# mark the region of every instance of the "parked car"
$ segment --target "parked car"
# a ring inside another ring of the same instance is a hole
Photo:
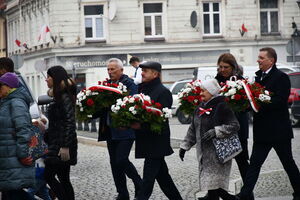
[[[293,126],[297,126],[300,125],[300,72],[294,72],[288,74],[291,82],[291,90],[290,95],[288,101],[290,105],[290,116],[291,122]]]
[[[185,114],[179,110],[178,109],[179,105],[178,104],[178,94],[183,87],[188,83],[192,81],[192,79],[183,79],[185,80],[180,80],[175,82],[170,88],[170,90],[172,94],[173,99],[172,110],[172,114],[173,116],[177,116],[180,123],[184,124],[188,124],[191,123],[191,116]]]

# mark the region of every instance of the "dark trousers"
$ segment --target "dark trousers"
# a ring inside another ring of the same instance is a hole
[[[247,171],[249,167],[249,158],[248,147],[248,143],[247,139],[245,140],[240,140],[243,151],[235,157],[235,159],[237,163],[241,177],[242,177],[243,182],[245,182]]]
[[[121,197],[129,197],[129,195],[126,183],[126,174],[133,181],[135,188],[136,191],[140,189],[140,186],[142,182],[142,180],[137,171],[134,165],[130,162],[128,158],[134,141],[131,139],[127,139],[129,140],[108,140],[107,142],[107,146],[110,158],[110,161],[112,172],[113,177],[117,191]]]
[[[247,173],[246,178],[244,185],[241,190],[241,197],[249,197],[253,190],[257,181],[262,165],[266,159],[271,149],[274,148],[288,176],[296,196],[300,196],[300,175],[299,170],[294,160],[292,155],[291,144],[291,140],[284,143],[276,143],[272,144],[266,143],[260,143],[254,142],[253,147],[252,154],[250,160],[250,165]]]
[[[74,200],[75,198],[74,192],[70,179],[70,165],[68,164],[56,164],[58,165],[50,164],[46,164],[44,174],[46,182],[47,182],[59,200]],[[56,177],[57,174],[57,179]]]
[[[31,200],[31,199],[28,193],[21,189],[19,190],[13,190],[2,192],[2,197],[0,199],[5,200]]]
[[[168,171],[168,168],[166,163],[164,159],[164,157],[160,158],[156,158],[158,159],[150,158],[146,158],[144,162],[143,180],[141,189],[138,195],[138,200],[148,200],[150,197],[152,193],[155,180],[157,180],[158,183],[161,189],[166,196],[171,200],[182,200],[182,198],[173,181]]]

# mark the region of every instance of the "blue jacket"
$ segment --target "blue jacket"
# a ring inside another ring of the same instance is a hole
[[[104,112],[100,114],[99,113],[100,117],[99,130],[98,141],[102,141],[111,139],[114,140],[120,140],[133,139],[135,138],[135,134],[134,130],[130,129],[125,130],[121,130],[113,128],[107,123],[107,117],[108,113],[106,112]],[[132,79],[127,76],[128,75],[123,74],[118,81],[124,84],[129,92],[129,95],[133,95],[137,93],[137,86],[133,81]]]
[[[29,112],[29,108],[30,98],[28,94],[24,88],[21,87],[11,93],[0,101],[0,191],[11,190],[15,190],[19,189],[34,186],[35,174],[34,166],[25,166],[20,163],[18,159],[28,157],[28,145],[31,135],[32,135],[30,127],[31,127],[31,117]]]

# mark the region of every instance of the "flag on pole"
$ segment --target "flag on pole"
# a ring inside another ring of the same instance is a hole
[[[241,36],[244,37],[242,36],[246,33],[244,32],[248,32],[248,29],[245,27],[244,22],[241,27],[241,29],[239,29]]]
[[[43,41],[46,37],[47,33],[50,33],[50,29],[47,25],[43,25],[40,30],[40,35],[39,33],[38,41]]]
[[[16,38],[15,42],[17,46],[21,47],[21,41],[17,39]]]

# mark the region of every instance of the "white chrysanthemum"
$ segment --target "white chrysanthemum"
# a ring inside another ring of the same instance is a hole
[[[237,86],[236,82],[234,81],[227,81],[227,83],[226,84],[231,87],[233,87],[233,88]]]
[[[270,96],[264,94],[260,94],[259,96],[259,100],[265,102],[266,101],[270,101],[271,100]]]
[[[145,96],[143,97],[145,101],[147,101],[151,102],[151,98],[147,95],[143,95]]]
[[[133,115],[136,115],[138,113],[136,112],[138,111],[134,110],[132,111],[131,111]]]
[[[135,99],[132,97],[130,98],[129,99],[129,103],[134,103]]]
[[[270,92],[267,90],[266,90],[263,92],[267,95],[270,95]]]
[[[123,102],[121,98],[120,98],[116,100],[116,105],[121,105]]]
[[[132,106],[133,107],[129,107],[129,111],[131,112],[135,110],[136,109]]]
[[[87,90],[86,92],[86,96],[90,96],[92,92],[90,91],[92,90]]]
[[[229,95],[233,95],[236,94],[236,88],[232,88],[228,91]]]

